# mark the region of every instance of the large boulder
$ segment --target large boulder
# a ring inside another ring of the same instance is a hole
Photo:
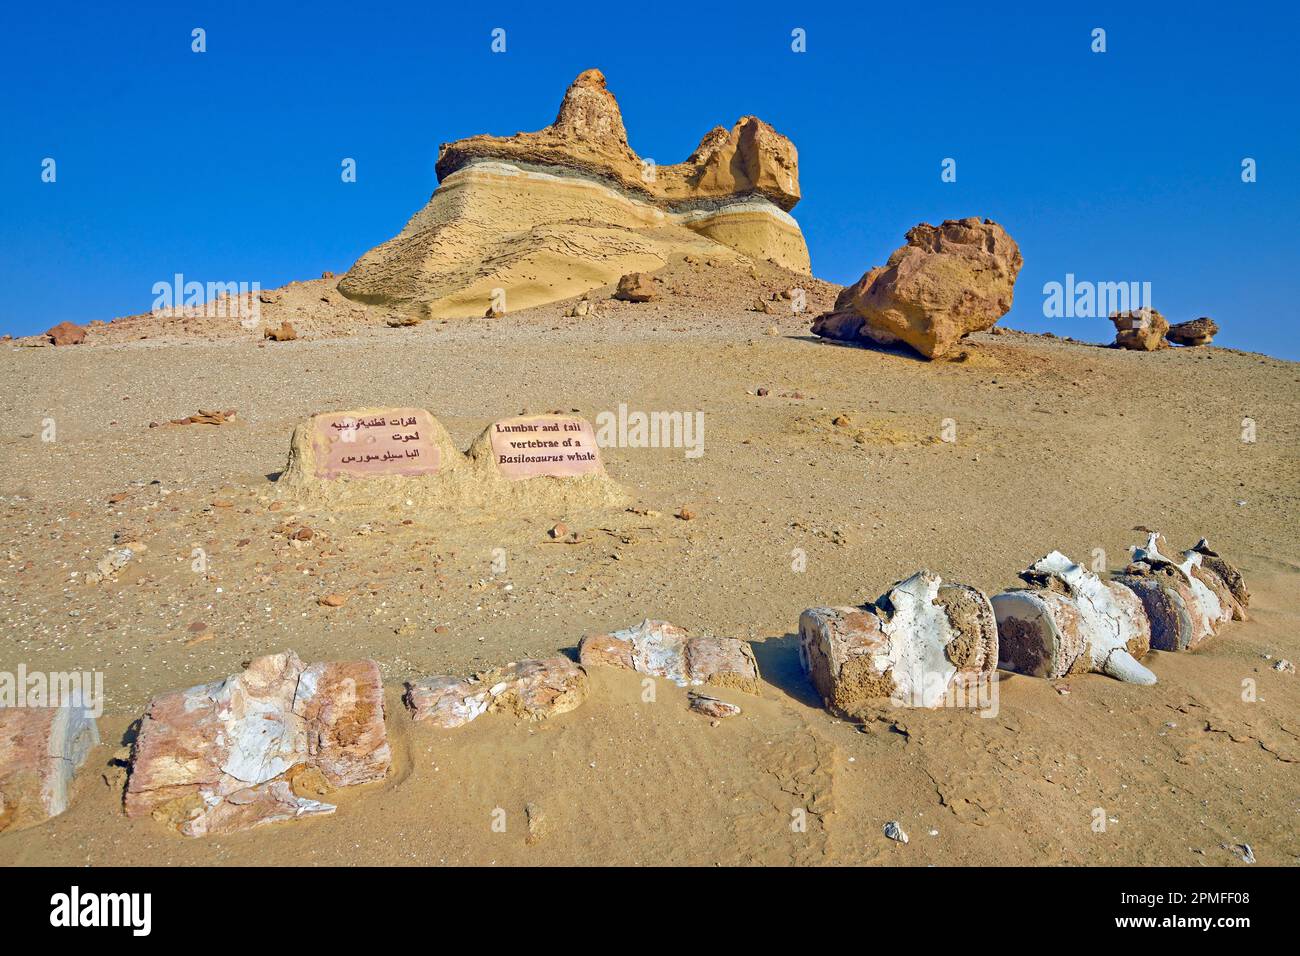
[[[540,131],[505,136],[479,135],[442,145],[436,167],[440,185],[428,202],[396,237],[365,253],[339,283],[338,289],[351,299],[371,303],[416,305],[423,318],[481,317],[490,306],[508,312],[574,297],[631,273],[656,271],[677,256],[689,254],[735,263],[764,259],[806,275],[810,270],[807,246],[789,211],[799,199],[797,152],[789,140],[755,117],[744,117],[731,129],[713,129],[683,164],[658,165],[631,150],[618,104],[599,70],[586,70],[568,88],[554,123]]]
[[[945,582],[935,573],[923,570],[896,584],[874,602],[860,607],[816,607],[804,611],[799,622],[801,664],[828,709],[851,716],[880,705],[935,707],[943,705],[953,685],[965,686],[991,677],[998,661],[998,634],[989,600],[978,588]]]
[[[990,328],[1012,307],[1015,280],[1024,261],[1017,244],[1001,226],[987,219],[971,218],[944,221],[939,227],[921,223],[907,232],[907,243],[892,254],[884,266],[871,269],[857,283],[841,291],[833,311],[817,318],[811,330],[822,337],[891,346],[903,343],[928,358],[941,357],[969,333]]]
[[[76,772],[84,763],[91,749],[100,743],[96,721],[84,707],[69,704],[57,707],[0,707],[0,832],[37,824],[66,810],[69,804],[71,783]]]
[[[386,735],[381,677],[373,660],[304,664],[292,651],[254,659],[244,672],[219,681],[163,695],[150,702],[134,743],[125,802],[128,817],[151,815],[189,836],[232,832],[267,823],[332,812],[335,806],[315,799],[336,789],[383,780],[391,764],[391,752]]]

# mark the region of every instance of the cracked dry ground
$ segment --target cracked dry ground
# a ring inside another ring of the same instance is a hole
[[[811,340],[805,319],[739,312],[677,296],[580,320],[562,318],[564,304],[493,322],[437,323],[265,346],[243,339],[7,350],[1,354],[0,669],[102,669],[107,696],[103,743],[76,782],[72,809],[46,826],[0,836],[0,863],[521,863],[1236,864],[1231,845],[1249,842],[1261,864],[1294,865],[1300,857],[1300,684],[1270,664],[1300,657],[1296,505],[1300,486],[1300,371],[1295,364],[1216,348],[1131,354],[1027,335],[975,336],[965,362],[935,364]],[[858,728],[821,712],[798,668],[794,628],[804,606],[863,602],[921,566],[990,591],[1015,585],[1015,572],[1055,547],[1079,559],[1102,547],[1117,568],[1142,523],[1184,548],[1201,535],[1242,568],[1253,593],[1250,622],[1232,624],[1200,652],[1147,658],[1161,683],[1148,689],[1087,674],[1056,683],[1009,676],[999,684],[998,713],[892,711]],[[292,648],[306,660],[373,657],[386,679],[395,768],[386,783],[341,794],[337,815],[216,839],[188,840],[120,814],[122,739],[153,694],[230,675],[252,656]],[[399,501],[336,514],[274,504],[269,478],[283,467],[291,426],[313,411],[362,405],[427,406],[464,448],[489,420],[523,410],[575,409],[590,418],[625,401],[632,409],[705,411],[705,454],[690,460],[677,449],[608,449],[607,465],[644,511],[514,516],[420,514]],[[411,726],[397,700],[402,680],[572,649],[584,633],[633,624],[649,614],[695,629],[753,640],[766,686],[760,698],[720,690],[745,712],[716,726],[687,710],[685,692],[662,681],[649,702],[636,674],[595,672],[591,700],[577,711],[533,726],[492,714],[456,731]],[[85,580],[116,538],[135,537],[148,549],[97,585]],[[147,427],[200,409],[238,409],[232,424]],[[578,544],[553,542],[546,532],[557,520],[580,532]],[[906,846],[882,836],[891,819],[911,836]],[[936,440],[944,418],[957,423],[956,443]],[[1244,416],[1257,422],[1257,442],[1239,441]],[[56,421],[57,441],[41,442],[43,419]],[[506,832],[491,829],[495,808],[506,810]],[[806,571],[792,571],[796,548],[807,554]],[[340,607],[317,603],[323,594],[346,595]]]

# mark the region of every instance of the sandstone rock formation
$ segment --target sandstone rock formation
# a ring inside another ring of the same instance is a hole
[[[1196,319],[1172,325],[1166,334],[1167,340],[1177,345],[1188,346],[1198,346],[1210,344],[1219,330],[1217,325],[1210,317],[1201,317]]]
[[[876,601],[860,607],[816,607],[804,611],[799,622],[801,664],[829,710],[852,716],[869,707],[886,705],[933,707],[942,705],[951,685],[975,681],[995,670],[998,658],[998,634],[988,597],[974,587],[943,582],[938,575],[925,569],[894,585]]]
[[[91,749],[100,743],[96,720],[81,706],[66,705],[58,707],[0,707],[0,833],[37,824],[66,810],[70,801],[70,787],[75,774],[85,761]]]
[[[1129,350],[1150,351],[1169,347],[1164,337],[1170,325],[1163,315],[1153,308],[1144,308],[1127,312],[1113,314],[1110,319],[1116,328],[1116,339],[1112,346]]]
[[[133,748],[125,804],[128,817],[151,815],[189,836],[232,832],[267,823],[334,811],[334,806],[311,798],[344,787],[383,780],[392,761],[385,728],[381,678],[373,660],[304,664],[292,651],[254,659],[241,674],[153,699],[145,715]]]
[[[1104,581],[1055,550],[1020,574],[1032,587],[1003,593],[992,599],[999,635],[999,667],[1022,674],[1054,679],[1069,673],[1093,671],[1104,673],[1122,681],[1147,685],[1156,683],[1156,676],[1139,662],[1151,646],[1151,628],[1141,601],[1120,582]]]
[[[690,636],[685,629],[668,622],[646,619],[640,625],[610,633],[584,636],[579,646],[579,659],[584,666],[614,666],[672,680],[680,686],[696,686],[704,684],[733,688],[753,694],[759,693],[760,684],[756,661],[748,643],[737,639],[706,636]]]
[[[494,300],[493,291],[503,292],[506,312],[568,298],[635,272],[651,272],[665,265],[672,255],[694,253],[732,261],[768,259],[798,272],[810,272],[807,249],[797,224],[787,213],[799,199],[797,154],[791,142],[755,117],[744,117],[730,130],[714,128],[685,163],[661,167],[638,156],[630,147],[619,107],[599,70],[587,70],[568,87],[555,122],[541,131],[504,137],[481,135],[442,145],[436,167],[440,187],[397,237],[367,252],[340,281],[338,289],[353,300],[417,307],[424,317],[480,317]]]
[[[841,291],[832,312],[819,316],[813,324],[812,333],[828,338],[890,346],[903,343],[928,358],[940,357],[968,333],[989,329],[1011,308],[1015,282],[1023,261],[1018,245],[998,223],[972,217],[945,221],[938,227],[923,223],[907,231],[907,244],[895,251],[884,266],[871,269],[857,283]]]
[[[527,720],[540,720],[574,710],[585,701],[588,691],[586,672],[567,658],[555,657],[541,660],[527,659],[467,678],[439,675],[408,683],[404,699],[415,721],[428,721],[445,729],[463,726],[486,712],[504,712]]]

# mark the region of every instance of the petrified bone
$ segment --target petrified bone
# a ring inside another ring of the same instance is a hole
[[[1240,571],[1224,559],[1215,551],[1210,548],[1206,539],[1202,537],[1191,550],[1201,554],[1201,566],[1214,572],[1227,586],[1234,599],[1244,608],[1250,604],[1250,595]]]
[[[992,609],[985,594],[967,585],[946,584],[933,572],[923,570],[896,584],[873,604],[862,607],[818,607],[804,611],[800,619],[800,660],[827,708],[849,715],[869,704],[889,699],[906,706],[938,707],[952,684],[992,673],[998,659],[998,637]]]
[[[452,728],[464,725],[486,712],[506,712],[522,718],[538,720],[572,711],[585,701],[588,690],[586,672],[564,656],[540,660],[526,659],[468,678],[435,676],[408,683],[405,701],[415,720],[427,720],[440,727]]]
[[[711,696],[690,691],[688,695],[690,710],[715,719],[723,719],[738,715],[742,712],[739,706]]]
[[[408,683],[404,699],[415,720],[428,720],[438,726],[451,729],[469,723],[486,711],[489,700],[488,686],[472,678],[461,678],[445,675],[437,675]]]
[[[1246,611],[1233,594],[1230,587],[1220,574],[1205,565],[1203,556],[1194,550],[1190,549],[1183,554],[1189,576],[1199,582],[1212,593],[1219,606],[1219,612],[1215,617],[1216,623],[1220,624],[1228,620],[1243,621],[1249,619]]]
[[[738,639],[688,635],[685,629],[667,622],[645,619],[640,625],[607,634],[587,635],[579,644],[579,659],[584,666],[605,665],[631,669],[641,673],[669,679],[681,686],[708,684],[731,687],[753,694],[759,693],[759,679],[756,661],[748,643]]]
[[[1194,549],[1185,552],[1181,562],[1168,557],[1160,551],[1162,539],[1158,532],[1150,532],[1146,546],[1134,548],[1133,563],[1115,580],[1134,591],[1142,601],[1151,624],[1152,646],[1158,650],[1177,651],[1193,649],[1216,633],[1221,625],[1234,617],[1244,618],[1244,610],[1232,594],[1230,586],[1215,571],[1201,565],[1205,555]]]
[[[1054,550],[1020,575],[1034,587],[1027,590],[1014,590],[995,596],[991,601],[997,619],[1000,654],[999,667],[1014,672],[1053,679],[1071,672],[1096,671],[1126,682],[1156,684],[1156,676],[1137,661],[1150,647],[1151,630],[1142,603],[1132,591],[1118,583],[1105,581]]]
[[[381,678],[373,660],[305,664],[291,651],[255,659],[242,674],[153,699],[135,741],[125,803],[128,816],[152,815],[190,836],[231,832],[266,823],[333,811],[333,805],[306,798],[297,792],[304,782],[315,792],[384,779],[392,759],[386,738]]]
[[[65,811],[69,803],[71,782],[92,748],[100,743],[96,721],[76,699],[61,707],[0,707],[0,832],[36,824]]]
[[[1113,576],[1114,581],[1130,589],[1142,603],[1151,631],[1151,647],[1156,650],[1175,651],[1191,649],[1210,635],[1198,624],[1199,616],[1193,612],[1196,602],[1184,578],[1172,567],[1167,566],[1157,571],[1148,567],[1142,570],[1130,565],[1130,571]]]
[[[1206,585],[1206,575],[1213,574],[1206,568],[1200,567],[1205,555],[1195,549],[1184,551],[1182,561],[1176,561],[1160,553],[1161,532],[1152,532],[1148,535],[1146,548],[1134,548],[1134,564],[1146,564],[1151,568],[1172,567],[1178,571],[1191,590],[1195,603],[1190,609],[1201,629],[1209,636],[1218,631],[1219,625],[1232,618],[1232,608],[1224,606],[1217,593],[1228,587],[1226,581],[1221,588]]]

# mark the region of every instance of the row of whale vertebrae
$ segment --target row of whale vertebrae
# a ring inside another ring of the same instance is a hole
[[[1073,672],[1088,671],[1104,673],[1124,682],[1156,684],[1156,676],[1139,661],[1151,649],[1170,651],[1191,650],[1215,634],[1227,620],[1244,620],[1249,596],[1239,572],[1210,548],[1204,537],[1177,560],[1162,554],[1160,533],[1150,532],[1145,547],[1132,547],[1133,560],[1124,572],[1105,580],[1054,550],[1020,574],[1031,587],[1006,592],[991,599],[999,629],[999,666],[1007,670],[1054,679]]]

